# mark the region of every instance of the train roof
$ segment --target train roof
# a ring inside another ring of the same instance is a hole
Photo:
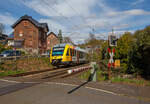
[[[61,43],[63,44],[58,44],[54,46],[54,48],[57,47],[66,47],[64,46],[69,45],[75,47],[74,49],[78,51],[79,51],[83,52],[88,53],[85,49],[81,49],[81,48],[73,45],[69,43]]]
[[[54,47],[64,47],[68,44],[67,43],[64,43],[60,44],[54,45]],[[70,44],[69,43],[69,45],[70,45]]]
[[[75,47],[75,50],[80,51],[85,53],[89,53],[84,49],[79,48],[81,47]]]

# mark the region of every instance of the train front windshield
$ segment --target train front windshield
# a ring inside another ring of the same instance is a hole
[[[54,47],[53,49],[52,56],[62,56],[64,51],[64,47]]]

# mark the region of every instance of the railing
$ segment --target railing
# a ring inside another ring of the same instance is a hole
[[[4,57],[0,57],[0,63],[6,61],[10,60],[14,61],[15,60],[22,59],[35,58],[48,57],[50,56],[46,55],[33,55],[35,56],[31,55],[27,55],[25,56],[12,56]]]

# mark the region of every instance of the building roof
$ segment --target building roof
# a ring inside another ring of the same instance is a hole
[[[47,37],[51,35],[54,35],[57,39],[58,37],[54,32],[50,32],[47,36]]]
[[[49,30],[47,23],[40,23],[34,19],[30,16],[26,15],[25,15],[21,17],[12,25],[12,29],[13,28],[19,23],[23,20],[28,20],[33,23],[36,27],[40,28],[47,29],[48,32]]]

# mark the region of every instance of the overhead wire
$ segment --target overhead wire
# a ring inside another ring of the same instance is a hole
[[[80,15],[77,11],[77,10],[72,7],[68,2],[67,0],[64,0],[67,5],[79,16],[82,21],[86,24],[86,22],[85,18]],[[93,28],[89,26],[88,27],[93,31]]]
[[[45,0],[42,0],[45,5],[47,5],[48,8],[52,8],[50,9],[54,11],[59,15],[62,16],[66,21],[74,27],[78,28],[78,26],[72,23],[72,22],[69,18],[65,16],[61,13],[56,10],[56,9],[51,6],[48,5],[48,2],[45,2]],[[56,2],[55,3],[56,5]]]
[[[53,29],[57,31],[60,29],[53,26],[52,25],[51,23],[50,26],[50,27],[54,28],[49,30],[53,31]],[[62,23],[62,21],[58,20],[57,19],[57,23],[59,21],[59,23]],[[24,3],[26,3],[26,0],[23,0]],[[43,1],[44,1],[45,0],[43,0]],[[44,2],[44,4],[45,4],[45,3]],[[49,6],[48,7],[49,9]]]
[[[44,0],[41,0],[47,7],[53,11],[55,11],[55,13],[56,13],[60,16],[61,16],[70,24],[74,27],[76,27],[78,30],[79,26],[77,25],[72,23],[72,22],[69,17],[64,16],[63,14],[59,12],[53,7],[48,5],[48,2]],[[69,3],[65,0],[65,2],[74,12],[78,14],[81,20],[84,21],[85,25],[86,23],[86,22],[84,18],[80,16],[80,15]],[[94,29],[92,27],[88,26],[93,32]],[[56,4],[57,4],[55,0],[54,2]],[[24,2],[26,1],[24,0],[23,0]],[[58,21],[59,21],[59,20],[58,19]],[[61,23],[61,22],[60,21],[60,23]]]

